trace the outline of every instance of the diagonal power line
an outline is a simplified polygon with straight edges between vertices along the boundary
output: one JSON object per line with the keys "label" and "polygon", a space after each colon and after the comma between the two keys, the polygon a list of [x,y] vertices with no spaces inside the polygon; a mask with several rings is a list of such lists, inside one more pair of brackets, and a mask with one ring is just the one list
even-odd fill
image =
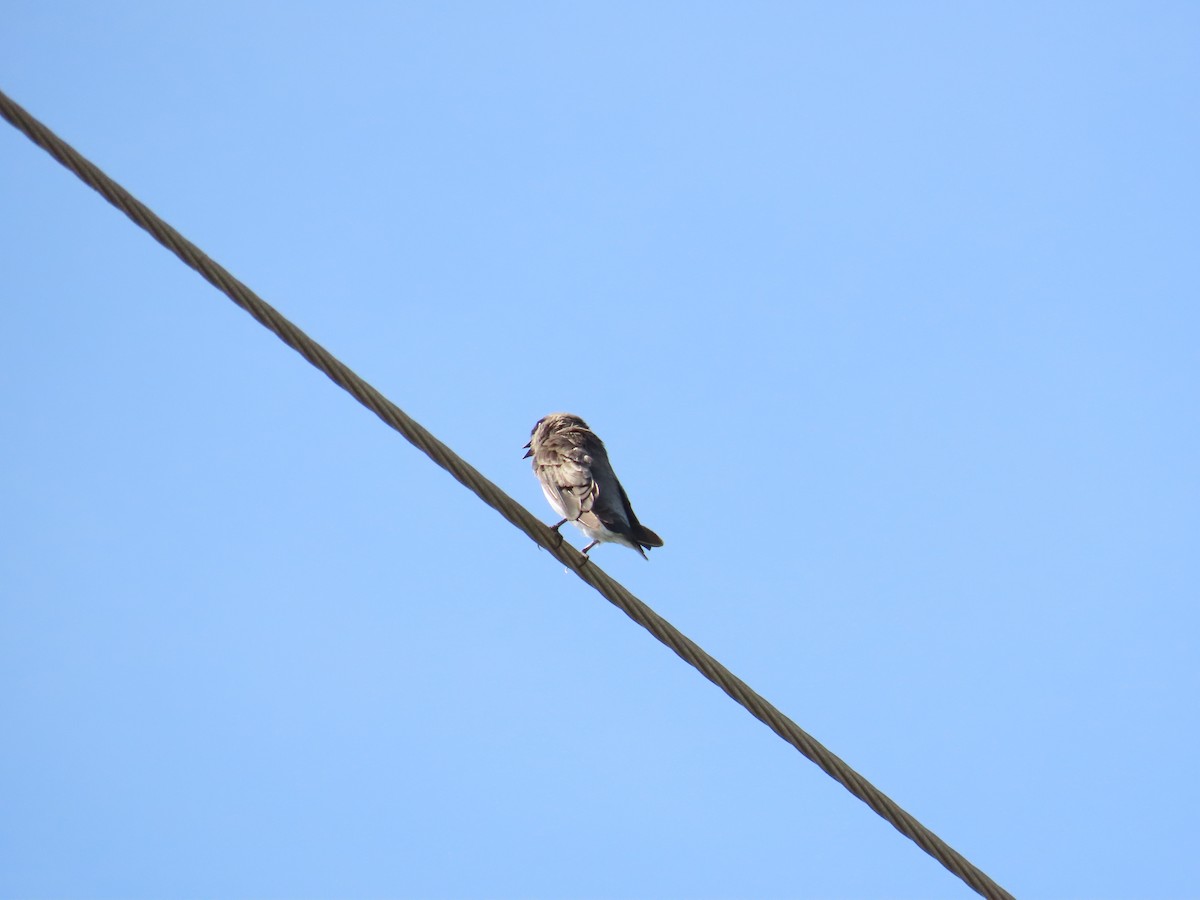
{"label": "diagonal power line", "polygon": [[101,195],[188,265],[400,434],[471,491],[702,674],[763,723],[982,896],[995,900],[1014,900],[1011,895],[756,692],[592,562],[585,564],[585,558],[543,523],[277,311],[0,90],[0,115]]}

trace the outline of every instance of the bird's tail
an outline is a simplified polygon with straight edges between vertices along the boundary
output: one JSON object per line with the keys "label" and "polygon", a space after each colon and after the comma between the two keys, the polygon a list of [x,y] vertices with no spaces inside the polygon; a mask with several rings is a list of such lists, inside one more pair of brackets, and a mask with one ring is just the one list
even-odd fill
{"label": "bird's tail", "polygon": [[654,548],[663,546],[663,540],[653,531],[638,523],[634,528],[634,540],[645,548]]}

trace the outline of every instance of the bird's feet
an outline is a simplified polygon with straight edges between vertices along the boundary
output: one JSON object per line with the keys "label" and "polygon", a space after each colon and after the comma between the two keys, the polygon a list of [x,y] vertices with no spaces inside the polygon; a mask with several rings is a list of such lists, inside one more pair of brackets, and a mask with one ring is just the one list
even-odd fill
{"label": "bird's feet", "polygon": [[556,545],[556,549],[561,547],[565,539],[564,538],[559,530],[562,525],[566,524],[569,520],[564,518],[549,528],[557,536],[558,540]]}

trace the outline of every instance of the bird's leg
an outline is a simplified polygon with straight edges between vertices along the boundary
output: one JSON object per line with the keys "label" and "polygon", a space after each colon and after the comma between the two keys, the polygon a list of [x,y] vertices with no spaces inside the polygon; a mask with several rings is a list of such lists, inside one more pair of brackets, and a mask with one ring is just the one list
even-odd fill
{"label": "bird's leg", "polygon": [[594,540],[584,548],[581,552],[583,555],[585,564],[590,560],[589,551],[601,542],[598,540]]}
{"label": "bird's leg", "polygon": [[561,547],[565,539],[564,538],[559,530],[563,525],[569,521],[566,517],[550,527],[550,530],[554,532],[558,539],[557,547]]}

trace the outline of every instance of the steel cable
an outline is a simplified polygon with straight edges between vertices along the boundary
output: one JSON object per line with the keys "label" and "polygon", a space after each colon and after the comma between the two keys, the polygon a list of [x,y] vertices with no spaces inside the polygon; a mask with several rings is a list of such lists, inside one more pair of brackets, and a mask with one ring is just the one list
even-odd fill
{"label": "steel cable", "polygon": [[273,333],[513,524],[723,691],[982,896],[995,900],[1013,900],[1008,892],[874,786],[649,607],[557,535],[553,531],[257,295],[0,90],[0,115],[17,128]]}

